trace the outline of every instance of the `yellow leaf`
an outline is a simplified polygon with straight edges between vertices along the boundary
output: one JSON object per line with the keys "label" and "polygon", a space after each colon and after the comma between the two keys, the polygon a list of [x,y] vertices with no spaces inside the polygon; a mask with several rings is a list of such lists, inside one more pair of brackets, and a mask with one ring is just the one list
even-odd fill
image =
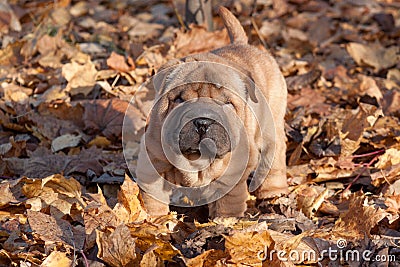
{"label": "yellow leaf", "polygon": [[240,232],[233,235],[225,237],[225,251],[231,256],[229,261],[236,264],[240,264],[248,266],[262,266],[263,254],[267,251],[271,250],[274,246],[275,242],[267,231],[261,232]]}
{"label": "yellow leaf", "polygon": [[57,251],[53,251],[43,262],[40,266],[43,267],[55,267],[53,266],[62,267],[70,267],[72,263],[72,261],[67,257],[65,253]]}
{"label": "yellow leaf", "polygon": [[206,251],[200,255],[199,255],[194,258],[188,260],[186,264],[189,267],[205,267],[224,266],[222,260],[228,257],[229,255],[228,253],[224,252],[224,251],[211,249]]}
{"label": "yellow leaf", "polygon": [[[121,186],[121,188],[118,194],[118,201],[126,210],[128,214],[128,218],[126,218],[125,222],[130,222],[141,221],[147,218],[147,214],[144,209],[139,199],[139,188],[137,184],[133,182],[131,178],[126,175],[124,182]],[[125,218],[121,218],[122,221]]]}

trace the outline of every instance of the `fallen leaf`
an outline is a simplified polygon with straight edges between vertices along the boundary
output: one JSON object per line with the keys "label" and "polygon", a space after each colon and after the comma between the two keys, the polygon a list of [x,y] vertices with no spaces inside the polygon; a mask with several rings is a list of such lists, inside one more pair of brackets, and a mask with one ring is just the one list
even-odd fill
{"label": "fallen leaf", "polygon": [[1,16],[0,23],[0,32],[8,32],[10,29],[14,31],[21,31],[22,28],[20,23],[18,19],[13,10],[8,3],[8,1],[1,1],[0,4],[0,18]]}
{"label": "fallen leaf", "polygon": [[398,62],[400,58],[399,51],[399,47],[395,46],[387,47],[389,48],[384,47],[379,43],[370,44],[366,45],[359,43],[349,43],[346,48],[349,54],[351,55],[358,65],[362,66],[366,65],[374,68],[374,70],[376,73],[382,70],[389,68],[393,66]]}
{"label": "fallen leaf", "polygon": [[86,233],[90,235],[97,229],[104,230],[107,226],[112,227],[117,227],[120,223],[117,217],[112,210],[108,205],[106,200],[104,197],[102,190],[98,188],[98,194],[90,194],[91,200],[86,207],[84,211],[84,219],[85,229]]}
{"label": "fallen leaf", "polygon": [[365,235],[370,236],[371,234],[371,229],[377,225],[380,221],[386,217],[391,216],[388,212],[378,207],[368,204],[368,198],[361,193],[353,194],[350,203],[349,209],[343,214],[340,217],[336,222],[334,227],[333,227],[331,235],[336,237],[342,237],[347,239],[345,240],[358,240],[363,239]]}
{"label": "fallen leaf", "polygon": [[79,182],[72,178],[66,178],[61,175],[57,174],[41,179],[37,179],[23,180],[26,181],[22,188],[22,191],[24,195],[30,198],[40,196],[41,193],[47,191],[45,190],[50,190],[58,194],[63,195],[71,199],[71,201],[78,203],[84,207],[86,202],[82,198],[82,187]]}
{"label": "fallen leaf", "polygon": [[208,32],[204,27],[194,25],[188,32],[178,31],[174,44],[176,48],[176,57],[182,57],[191,54],[199,53],[207,51],[221,47],[227,45],[229,41],[228,35],[226,30],[216,31],[212,32]]}
{"label": "fallen leaf", "polygon": [[128,102],[116,99],[109,100],[99,100],[87,101],[83,102],[85,110],[83,115],[83,119],[85,126],[85,130],[89,132],[89,134],[94,134],[101,133],[110,140],[114,140],[121,137],[122,131],[123,122],[125,113],[129,104]]}
{"label": "fallen leaf", "polygon": [[390,166],[385,169],[376,172],[371,174],[372,186],[373,184],[376,188],[377,187],[384,183],[388,183],[390,184],[398,180],[399,180],[400,172],[400,164],[395,164],[397,165]]}
{"label": "fallen leaf", "polygon": [[[144,209],[139,199],[139,188],[137,184],[133,182],[129,176],[125,175],[125,179],[118,194],[118,203],[121,207],[125,208],[128,213],[128,217],[126,219],[125,223],[128,223],[138,221],[142,221],[147,218],[147,214]],[[114,207],[114,211],[116,210],[118,206]]]}
{"label": "fallen leaf", "polygon": [[35,211],[27,210],[27,215],[29,224],[35,234],[38,234],[41,239],[46,242],[54,243],[59,242],[63,244],[68,245],[71,247],[76,247],[74,239],[73,227],[70,223],[65,220],[61,219],[57,220],[53,217],[44,213]]}
{"label": "fallen leaf", "polygon": [[378,161],[379,162],[375,163],[375,167],[379,169],[385,169],[391,166],[395,165],[400,164],[400,150],[395,148],[390,148],[386,150],[385,149],[385,153],[379,156]]}
{"label": "fallen leaf", "polygon": [[94,146],[102,148],[104,148],[108,147],[112,144],[110,140],[103,136],[96,136],[95,138],[91,140],[88,144],[89,147]]}
{"label": "fallen leaf", "polygon": [[267,261],[269,259],[268,255],[263,254],[266,253],[274,248],[275,242],[267,231],[261,232],[252,232],[236,233],[231,236],[227,236],[225,239],[225,250],[229,255],[229,261],[237,265],[258,266],[262,266],[262,262],[263,256],[266,256]]}
{"label": "fallen leaf", "polygon": [[107,60],[107,65],[111,68],[117,70],[121,72],[128,72],[135,69],[135,66],[133,61],[131,57],[128,56],[126,60],[125,57],[114,52],[112,52],[110,56]]}
{"label": "fallen leaf", "polygon": [[329,193],[327,189],[323,190],[322,192],[318,192],[315,187],[303,186],[305,187],[300,187],[298,191],[297,202],[298,208],[301,209],[306,216],[311,219],[316,219],[314,215],[318,211],[328,194]]}
{"label": "fallen leaf", "polygon": [[4,91],[4,97],[6,101],[18,103],[23,105],[28,103],[29,99],[29,97],[32,93],[32,89],[16,85],[11,83],[3,82],[1,85]]}
{"label": "fallen leaf", "polygon": [[14,196],[10,189],[10,184],[8,183],[3,183],[1,184],[0,185],[0,208],[2,208],[9,205],[11,201],[12,202],[18,202],[16,198]]}
{"label": "fallen leaf", "polygon": [[57,152],[66,148],[76,147],[80,143],[82,136],[80,135],[66,134],[53,139],[51,146],[51,148],[53,152]]}
{"label": "fallen leaf", "polygon": [[313,113],[314,112],[318,114],[323,114],[327,112],[329,112],[330,107],[326,102],[326,98],[315,90],[308,88],[310,87],[306,87],[301,89],[300,94],[296,95],[288,95],[288,107],[289,109],[293,109],[300,106],[303,106],[307,108],[309,113]]}
{"label": "fallen leaf", "polygon": [[[151,222],[145,221],[140,224],[133,223],[127,224],[131,232],[131,235],[136,238],[136,246],[142,251],[146,251],[155,244],[156,246],[154,251],[158,257],[159,257],[163,260],[172,260],[174,256],[181,254],[172,244],[165,240],[165,237],[172,233],[172,229],[167,228],[168,224],[173,223],[175,219],[168,216],[164,216],[166,220],[162,225],[156,222]],[[159,220],[164,218],[162,216]]]}
{"label": "fallen leaf", "polygon": [[375,123],[378,118],[382,113],[381,109],[376,108],[375,106],[363,103],[360,103],[360,105],[357,109],[352,111],[348,113],[342,124],[339,135],[341,140],[341,150],[342,156],[350,156],[359,148],[363,134],[366,128],[371,126]]}
{"label": "fallen leaf", "polygon": [[157,256],[155,252],[154,254],[154,250],[156,247],[155,245],[154,247],[148,250],[144,253],[140,262],[140,267],[146,267],[150,266],[159,267],[163,266],[163,261],[158,257]]}
{"label": "fallen leaf", "polygon": [[85,96],[90,93],[96,83],[96,79],[97,71],[89,56],[85,55],[77,59],[72,59],[70,63],[65,64],[62,68],[62,75],[68,82],[66,90],[70,92],[73,95],[80,93],[83,93]]}
{"label": "fallen leaf", "polygon": [[54,251],[50,253],[50,254],[43,262],[40,266],[43,267],[51,267],[55,266],[60,267],[70,267],[72,263],[72,260],[67,257],[65,252]]}
{"label": "fallen leaf", "polygon": [[194,258],[190,259],[185,264],[189,267],[202,267],[221,266],[226,266],[224,263],[225,259],[230,255],[228,253],[221,250],[220,250],[210,249],[212,250],[208,250]]}
{"label": "fallen leaf", "polygon": [[129,228],[124,225],[120,225],[112,232],[106,232],[96,231],[97,235],[96,242],[99,249],[97,256],[103,260],[111,266],[115,267],[130,266],[134,266],[135,261],[136,257],[135,244],[135,239],[131,236]]}

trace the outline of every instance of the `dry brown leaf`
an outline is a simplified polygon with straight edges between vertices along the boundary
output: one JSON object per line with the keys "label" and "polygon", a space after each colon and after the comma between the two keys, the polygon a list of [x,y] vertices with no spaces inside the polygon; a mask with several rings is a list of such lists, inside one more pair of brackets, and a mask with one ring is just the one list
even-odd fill
{"label": "dry brown leaf", "polygon": [[124,208],[127,212],[128,217],[119,219],[127,223],[138,221],[142,221],[148,217],[139,199],[139,188],[137,184],[133,182],[129,176],[125,175],[125,179],[118,194],[118,201],[117,205],[113,209],[116,214],[120,214],[116,210]]}
{"label": "dry brown leaf", "polygon": [[137,20],[133,18],[131,22],[132,29],[128,32],[128,35],[132,38],[138,39],[143,41],[148,39],[150,38],[154,38],[160,35],[162,28],[163,30],[163,25],[162,25],[155,23],[149,23],[141,20]]}
{"label": "dry brown leaf", "polygon": [[53,251],[43,262],[40,266],[43,267],[55,267],[53,266],[62,267],[70,267],[72,263],[72,260],[67,257],[65,252]]}
{"label": "dry brown leaf", "polygon": [[375,163],[375,168],[381,169],[385,169],[391,166],[395,165],[400,164],[400,150],[395,148],[390,148],[386,150],[385,149],[385,153],[379,156],[378,160],[379,161]]}
{"label": "dry brown leaf", "polygon": [[11,232],[11,233],[8,237],[3,244],[3,249],[8,251],[9,252],[19,252],[22,250],[26,249],[29,245],[23,240],[21,240],[20,235],[20,231],[18,228],[14,230],[16,231]]}
{"label": "dry brown leaf", "polygon": [[121,72],[128,72],[135,69],[135,65],[131,57],[128,56],[126,60],[125,57],[114,52],[112,52],[110,56],[107,60],[107,65],[111,68]]}
{"label": "dry brown leaf", "polygon": [[22,28],[17,16],[15,14],[13,10],[8,3],[8,1],[1,1],[0,4],[0,33],[7,32],[10,30],[17,31],[21,31]]}
{"label": "dry brown leaf", "polygon": [[60,154],[61,155],[54,155],[49,152],[43,153],[33,153],[29,159],[20,159],[10,158],[10,164],[13,164],[12,169],[16,175],[21,175],[31,177],[44,178],[52,175],[55,173],[64,173],[65,175],[80,174],[86,174],[88,169],[92,170],[94,173],[99,174],[103,172],[103,168],[99,161],[101,158],[101,154],[96,147],[92,147],[86,150],[84,149],[77,155],[68,156]]}
{"label": "dry brown leaf", "polygon": [[4,183],[0,184],[0,208],[2,208],[8,206],[10,203],[11,202],[17,203],[18,202],[14,195],[13,194],[10,189],[10,184],[8,183]]}
{"label": "dry brown leaf", "polygon": [[22,193],[29,198],[25,203],[30,206],[30,211],[40,211],[43,209],[48,208],[51,216],[52,216],[56,219],[60,219],[67,215],[70,215],[72,207],[74,206],[76,210],[80,210],[81,213],[85,205],[86,205],[84,201],[81,197],[81,185],[75,180],[73,178],[67,179],[60,175],[54,175],[43,179],[31,179],[25,178],[20,180],[22,187]]}
{"label": "dry brown leaf", "polygon": [[309,29],[308,30],[308,34],[310,38],[310,42],[315,46],[319,46],[331,37],[332,33],[331,28],[332,30],[332,20],[330,17],[324,16],[319,17],[316,21],[312,22]]}
{"label": "dry brown leaf", "polygon": [[[267,255],[271,258],[273,258],[271,263],[278,264],[273,266],[294,266],[294,263],[298,264],[305,263],[315,263],[318,261],[319,253],[302,239],[310,234],[308,232],[304,232],[301,234],[295,235],[284,233],[276,232],[278,231],[268,230],[269,233],[275,242],[274,248],[278,251],[282,251],[282,258],[285,258],[287,260],[279,260],[279,258],[276,258],[276,252],[272,255]],[[291,254],[293,259],[293,263],[289,261]],[[286,263],[287,265],[283,265]]]}
{"label": "dry brown leaf", "polygon": [[303,106],[308,109],[309,114],[314,112],[321,115],[326,113],[329,112],[330,107],[326,102],[326,98],[315,90],[312,89],[308,87],[301,89],[300,94],[296,95],[288,95],[288,107],[289,109],[293,109],[299,107],[299,106]]}
{"label": "dry brown leaf", "polygon": [[386,211],[391,213],[393,216],[389,223],[391,223],[396,220],[400,217],[400,195],[390,195],[392,196],[387,196],[385,203],[386,204],[388,208],[387,207]]}
{"label": "dry brown leaf", "polygon": [[97,71],[89,56],[85,55],[78,59],[74,59],[69,63],[65,64],[62,68],[62,74],[64,78],[68,81],[68,84],[66,90],[70,92],[73,95],[80,93],[83,93],[85,96],[89,94],[96,82]]}
{"label": "dry brown leaf", "polygon": [[68,44],[63,38],[63,33],[60,29],[55,36],[51,36],[46,34],[39,38],[38,42],[36,47],[40,54],[41,54],[38,61],[41,66],[46,67],[50,67],[56,69],[63,67],[62,61],[65,57],[69,58],[72,56],[73,52],[77,52],[74,47]]}
{"label": "dry brown leaf", "polygon": [[78,203],[84,207],[86,202],[81,198],[82,191],[82,187],[79,182],[72,178],[66,178],[60,174],[56,174],[43,179],[35,179],[27,180],[26,179],[27,183],[23,185],[23,189],[22,190],[25,196],[29,198],[40,196],[41,193],[46,191],[47,189],[64,196],[69,198],[75,202]]}
{"label": "dry brown leaf", "polygon": [[130,228],[132,236],[137,238],[136,243],[137,247],[142,251],[146,251],[154,245],[156,245],[154,252],[163,260],[172,260],[174,256],[180,254],[179,250],[178,250],[169,242],[164,239],[172,233],[173,229],[171,229],[167,226],[176,224],[176,219],[169,215],[156,218],[153,222],[145,221],[141,224],[131,223],[126,225]]}
{"label": "dry brown leaf", "polygon": [[361,193],[353,194],[350,200],[350,205],[347,211],[343,214],[340,217],[336,222],[334,227],[333,227],[331,235],[336,237],[342,237],[348,240],[359,240],[364,239],[365,235],[369,236],[371,235],[370,230],[375,226],[383,219],[391,216],[388,212],[378,207],[375,207],[368,204],[368,198]]}
{"label": "dry brown leaf", "polygon": [[308,218],[313,219],[318,219],[314,216],[317,211],[318,211],[329,192],[327,189],[323,190],[322,192],[318,192],[314,187],[310,187],[306,185],[304,187],[300,187],[297,197],[297,207],[303,211],[303,212]]}
{"label": "dry brown leaf", "polygon": [[69,134],[65,134],[54,139],[53,140],[51,144],[51,148],[53,152],[57,152],[66,148],[76,147],[80,143],[82,136],[80,135]]}
{"label": "dry brown leaf", "polygon": [[226,266],[224,263],[226,259],[229,255],[228,253],[221,250],[217,250],[211,249],[199,255],[194,258],[190,259],[186,262],[186,266],[191,267],[211,267]]}
{"label": "dry brown leaf", "polygon": [[96,242],[99,249],[97,256],[108,264],[113,267],[136,266],[135,263],[136,256],[135,245],[135,239],[131,236],[129,228],[124,225],[119,225],[112,233],[108,232],[96,231],[97,235]]}
{"label": "dry brown leaf", "polygon": [[396,115],[400,114],[400,90],[392,90],[385,93],[383,103],[383,107],[385,115]]}
{"label": "dry brown leaf", "polygon": [[154,247],[150,249],[144,253],[140,262],[140,267],[162,267],[164,266],[164,262],[154,253],[154,249],[157,247],[155,245]]}
{"label": "dry brown leaf", "polygon": [[397,165],[390,166],[385,169],[382,170],[382,169],[376,172],[371,174],[372,186],[373,184],[376,188],[377,187],[384,183],[389,183],[391,184],[400,179],[400,164],[395,164]]}
{"label": "dry brown leaf", "polygon": [[399,47],[395,46],[387,47],[389,48],[384,47],[379,43],[370,44],[366,45],[358,43],[349,43],[346,48],[349,54],[351,55],[358,65],[362,66],[365,65],[373,67],[376,72],[386,69],[393,66],[398,62],[400,58],[399,51]]}
{"label": "dry brown leaf", "polygon": [[27,210],[27,215],[29,224],[31,228],[34,233],[39,235],[40,239],[46,242],[53,243],[57,243],[57,242],[74,247],[75,243],[74,239],[73,227],[70,223],[65,220],[61,219],[57,220],[53,217],[44,213],[35,211]]}
{"label": "dry brown leaf", "polygon": [[84,213],[84,217],[85,229],[87,234],[92,234],[96,228],[102,230],[108,227],[117,227],[120,223],[118,219],[112,210],[107,204],[107,202],[100,188],[98,188],[98,194],[90,194],[92,201],[88,203],[85,209]]}
{"label": "dry brown leaf", "polygon": [[364,94],[374,98],[376,98],[377,102],[380,104],[383,97],[382,93],[376,82],[373,78],[364,75],[360,75],[359,78],[360,80],[361,78],[360,91],[361,91],[360,94]]}
{"label": "dry brown leaf", "polygon": [[0,64],[6,66],[12,66],[20,64],[23,60],[23,56],[21,54],[21,49],[25,43],[25,41],[17,41],[8,45],[3,49],[0,50]]}
{"label": "dry brown leaf", "polygon": [[4,91],[4,99],[8,102],[12,103],[27,104],[29,100],[29,96],[32,95],[33,91],[32,89],[16,85],[11,83],[3,82],[0,84]]}
{"label": "dry brown leaf", "polygon": [[229,40],[228,35],[226,30],[219,31],[209,32],[203,27],[193,25],[189,31],[185,32],[179,31],[175,40],[174,44],[176,48],[176,57],[182,57],[187,55],[192,54],[203,52],[218,48],[229,44]]}
{"label": "dry brown leaf", "polygon": [[336,161],[333,157],[327,157],[317,160],[311,160],[310,163],[310,167],[313,169],[317,176],[312,180],[315,182],[321,182],[335,180],[341,178],[355,176],[353,175],[358,174],[358,170],[356,170],[345,168],[341,169]]}
{"label": "dry brown leaf", "polygon": [[76,131],[78,127],[71,121],[57,119],[54,115],[50,114],[30,113],[28,117],[34,124],[32,128],[32,134],[40,140],[52,140],[59,136],[61,132],[62,133],[72,133]]}
{"label": "dry brown leaf", "polygon": [[126,111],[129,103],[126,101],[115,99],[109,100],[100,100],[86,101],[82,103],[85,109],[83,119],[85,126],[85,130],[92,134],[102,133],[106,137],[110,140],[121,137],[124,117]]}
{"label": "dry brown leaf", "polygon": [[366,128],[374,125],[379,116],[383,115],[381,109],[379,109],[373,105],[362,103],[360,103],[358,108],[348,113],[342,124],[339,135],[341,140],[341,155],[347,157],[345,156],[350,156],[359,148],[363,134]]}
{"label": "dry brown leaf", "polygon": [[228,261],[234,264],[250,266],[262,266],[263,253],[270,251],[274,248],[275,242],[267,231],[261,232],[252,232],[236,233],[231,236],[227,236],[225,239],[225,250],[230,256]]}
{"label": "dry brown leaf", "polygon": [[88,144],[89,147],[94,146],[101,148],[105,148],[111,145],[112,144],[110,140],[103,136],[96,136],[95,138],[91,140]]}
{"label": "dry brown leaf", "polygon": [[140,66],[144,66],[145,65],[149,68],[155,70],[153,69],[158,69],[164,64],[168,61],[168,59],[164,57],[161,51],[160,52],[161,49],[159,45],[155,45],[155,46],[147,48],[145,50],[136,60],[136,65]]}

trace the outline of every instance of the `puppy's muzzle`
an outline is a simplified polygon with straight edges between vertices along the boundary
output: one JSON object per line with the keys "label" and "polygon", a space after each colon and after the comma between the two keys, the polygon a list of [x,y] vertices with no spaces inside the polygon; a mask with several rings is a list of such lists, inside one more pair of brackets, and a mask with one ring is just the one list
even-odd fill
{"label": "puppy's muzzle", "polygon": [[196,131],[199,135],[203,135],[207,133],[209,129],[211,124],[215,123],[215,120],[214,120],[207,118],[198,118],[193,120],[193,125],[194,123]]}
{"label": "puppy's muzzle", "polygon": [[173,109],[165,123],[168,127],[164,128],[165,132],[166,140],[175,153],[184,155],[186,157],[194,158],[204,153],[206,157],[214,157],[221,158],[233,149],[235,142],[232,138],[232,131],[228,116],[222,105],[208,98],[200,98],[193,101],[188,101]]}
{"label": "puppy's muzzle", "polygon": [[198,117],[200,118],[195,118],[186,123],[179,134],[179,148],[186,157],[192,154],[199,155],[202,150],[207,156],[214,155],[218,158],[222,157],[227,153],[231,151],[231,142],[229,134],[226,129],[227,125],[223,125],[219,122],[213,119],[204,117]]}

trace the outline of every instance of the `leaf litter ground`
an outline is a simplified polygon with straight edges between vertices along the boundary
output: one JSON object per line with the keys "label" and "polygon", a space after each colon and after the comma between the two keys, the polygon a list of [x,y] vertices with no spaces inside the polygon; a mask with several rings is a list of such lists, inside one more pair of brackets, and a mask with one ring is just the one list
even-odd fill
{"label": "leaf litter ground", "polygon": [[243,218],[219,218],[208,222],[205,208],[176,213],[156,218],[149,217],[142,206],[137,185],[128,177],[127,166],[123,157],[121,131],[124,113],[133,95],[141,101],[130,111],[135,135],[129,153],[135,158],[148,111],[151,106],[152,92],[137,89],[168,60],[221,47],[229,41],[218,17],[214,16],[215,31],[209,32],[197,25],[187,29],[180,23],[184,9],[184,1],[28,1],[10,0],[0,2],[0,159],[0,245],[0,266],[287,266],[399,266],[400,256],[400,45],[400,4],[392,0],[335,1],[309,0],[239,1],[219,1],[237,14],[250,38],[250,43],[262,49],[268,48],[276,58],[287,81],[289,92],[286,121],[288,176],[291,187],[291,194],[256,206],[254,198],[249,197],[247,217]]}

